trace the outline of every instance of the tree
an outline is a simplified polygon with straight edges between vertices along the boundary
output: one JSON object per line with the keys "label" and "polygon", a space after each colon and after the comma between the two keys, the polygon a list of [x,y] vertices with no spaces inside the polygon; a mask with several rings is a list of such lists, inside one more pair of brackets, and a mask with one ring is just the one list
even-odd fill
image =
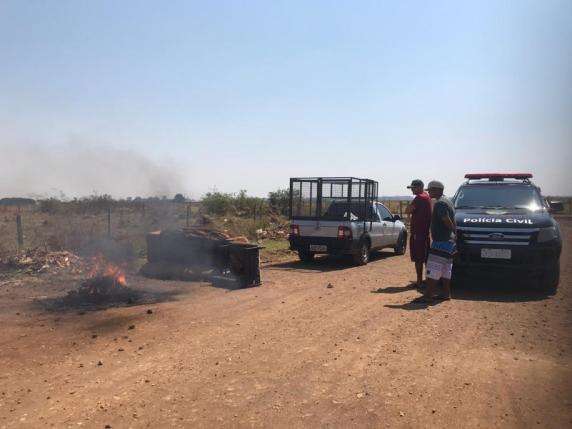
{"label": "tree", "polygon": [[235,198],[233,194],[225,193],[216,191],[212,192],[209,192],[203,196],[201,201],[202,205],[208,214],[220,215],[224,215],[233,209],[234,209],[233,199]]}
{"label": "tree", "polygon": [[173,201],[176,203],[184,203],[186,200],[185,196],[183,194],[179,193],[178,193],[174,196]]}
{"label": "tree", "polygon": [[268,198],[270,207],[281,214],[287,216],[289,212],[289,189],[280,189],[273,192],[268,193]]}

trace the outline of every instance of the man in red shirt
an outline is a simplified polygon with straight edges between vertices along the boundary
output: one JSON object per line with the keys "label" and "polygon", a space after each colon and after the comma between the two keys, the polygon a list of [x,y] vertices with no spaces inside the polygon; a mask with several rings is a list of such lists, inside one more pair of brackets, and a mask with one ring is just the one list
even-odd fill
{"label": "man in red shirt", "polygon": [[410,215],[410,253],[411,259],[415,264],[417,278],[416,285],[421,287],[423,280],[423,264],[426,263],[427,259],[430,242],[429,234],[431,221],[431,200],[429,194],[424,191],[424,184],[421,180],[417,179],[412,181],[410,186],[407,187],[415,196],[413,200],[407,209],[406,213]]}

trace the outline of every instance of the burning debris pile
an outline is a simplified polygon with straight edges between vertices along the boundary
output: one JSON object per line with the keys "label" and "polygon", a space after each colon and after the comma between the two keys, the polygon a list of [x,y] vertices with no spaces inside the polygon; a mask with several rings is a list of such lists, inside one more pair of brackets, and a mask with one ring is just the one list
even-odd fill
{"label": "burning debris pile", "polygon": [[89,274],[89,278],[82,283],[81,287],[88,295],[99,294],[108,294],[123,289],[126,285],[125,275],[119,267],[113,264],[106,262],[102,256],[98,256],[94,258],[95,262]]}
{"label": "burning debris pile", "polygon": [[127,285],[125,275],[121,268],[113,264],[108,262],[101,256],[95,256],[92,261],[92,266],[88,274],[88,278],[82,282],[77,290],[70,291],[66,297],[66,301],[76,303],[80,301],[87,303],[98,303],[124,300],[128,302],[132,301],[132,291],[126,287]]}
{"label": "burning debris pile", "polygon": [[0,270],[18,270],[30,273],[34,273],[55,272],[69,267],[81,269],[82,261],[80,257],[70,252],[64,251],[49,251],[39,248],[34,248],[26,251],[20,254],[10,256],[4,259],[0,260]]}
{"label": "burning debris pile", "polygon": [[246,237],[231,237],[224,233],[210,229],[193,227],[172,231],[156,231],[147,235],[147,253],[148,263],[140,270],[145,276],[166,279],[189,280],[207,280],[217,284],[228,283],[235,283],[237,287],[245,287],[256,286],[260,285],[259,256],[259,246],[248,242]]}

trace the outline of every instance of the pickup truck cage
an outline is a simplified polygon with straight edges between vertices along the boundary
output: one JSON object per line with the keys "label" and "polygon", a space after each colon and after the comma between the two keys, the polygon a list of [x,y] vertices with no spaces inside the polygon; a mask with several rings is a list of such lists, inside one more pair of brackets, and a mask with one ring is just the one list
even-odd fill
{"label": "pickup truck cage", "polygon": [[373,221],[375,215],[370,208],[378,199],[378,182],[373,180],[353,177],[307,177],[303,178],[290,178],[290,219],[301,220],[346,220]]}

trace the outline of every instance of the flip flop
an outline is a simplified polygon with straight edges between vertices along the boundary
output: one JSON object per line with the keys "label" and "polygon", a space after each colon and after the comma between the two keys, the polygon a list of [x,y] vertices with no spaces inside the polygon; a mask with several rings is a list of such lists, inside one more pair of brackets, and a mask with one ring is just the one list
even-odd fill
{"label": "flip flop", "polygon": [[410,301],[415,304],[419,303],[420,304],[430,304],[434,302],[433,298],[422,296],[420,297],[413,299],[415,300]]}

